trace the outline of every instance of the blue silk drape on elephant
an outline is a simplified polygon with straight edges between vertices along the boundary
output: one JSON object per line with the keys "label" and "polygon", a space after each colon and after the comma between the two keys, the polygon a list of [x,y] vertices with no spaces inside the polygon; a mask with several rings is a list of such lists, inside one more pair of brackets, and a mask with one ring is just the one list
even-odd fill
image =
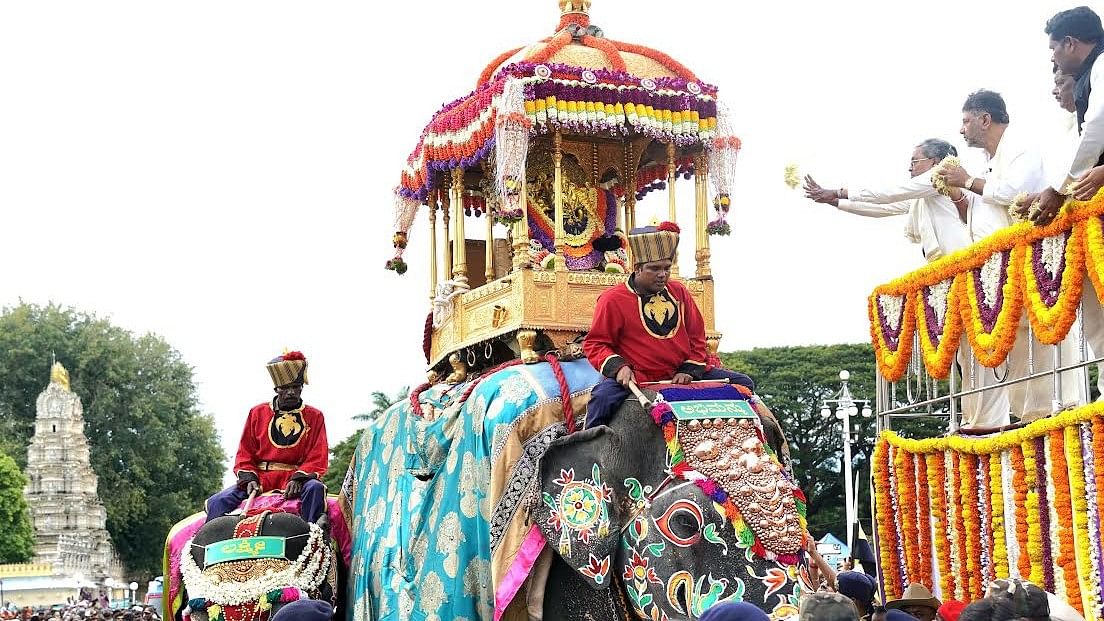
{"label": "blue silk drape on elephant", "polygon": [[[365,428],[343,491],[353,504],[353,560],[349,579],[350,617],[356,621],[375,619],[475,620],[493,618],[495,589],[525,536],[525,497],[535,483],[535,461],[550,442],[564,433],[559,386],[548,363],[509,367],[483,380],[460,408],[447,405],[463,393],[467,385],[433,387],[422,394],[422,402],[444,409],[432,420],[417,417],[405,401],[390,408]],[[577,420],[582,421],[588,390],[602,378],[585,360],[562,363]]]}

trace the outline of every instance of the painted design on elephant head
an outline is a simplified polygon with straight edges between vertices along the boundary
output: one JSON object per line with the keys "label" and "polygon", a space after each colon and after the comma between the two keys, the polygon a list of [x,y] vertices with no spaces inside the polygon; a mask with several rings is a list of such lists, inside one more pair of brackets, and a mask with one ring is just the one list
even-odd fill
{"label": "painted design on elephant head", "polygon": [[[709,608],[723,602],[738,602],[743,600],[746,584],[739,578],[728,579],[726,578],[716,579],[711,575],[695,577],[689,571],[680,571],[673,574],[668,580],[666,586],[666,595],[667,603],[680,614],[693,617],[701,616]],[[640,612],[648,616],[651,612],[641,608]],[[730,584],[733,588],[729,593]]]}
{"label": "painted design on elephant head", "polygon": [[[585,544],[589,544],[593,536],[604,537],[609,533],[609,507],[613,494],[612,489],[602,481],[599,466],[594,463],[591,478],[576,480],[574,468],[561,469],[560,476],[552,482],[561,488],[556,497],[547,492],[542,492],[542,499],[551,512],[547,523],[560,533],[559,550],[561,555],[570,555],[572,536]],[[608,572],[608,555],[606,560]]]}
{"label": "painted design on elephant head", "polygon": [[611,561],[608,555],[604,557],[600,560],[592,554],[589,557],[588,565],[577,569],[582,574],[593,579],[599,585],[604,584],[611,566]]}

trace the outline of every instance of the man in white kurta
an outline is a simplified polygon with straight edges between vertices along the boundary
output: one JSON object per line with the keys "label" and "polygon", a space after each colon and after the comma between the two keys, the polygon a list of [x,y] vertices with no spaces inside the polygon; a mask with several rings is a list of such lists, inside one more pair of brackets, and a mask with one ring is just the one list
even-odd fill
{"label": "man in white kurta", "polygon": [[[1002,224],[995,222],[992,214],[973,214],[968,198],[960,188],[952,188],[950,197],[942,195],[933,188],[931,170],[946,157],[957,154],[953,146],[943,140],[929,139],[917,146],[910,161],[911,180],[879,188],[845,189],[832,190],[820,187],[811,177],[806,177],[805,189],[807,197],[817,202],[830,204],[843,211],[869,217],[884,217],[896,215],[908,215],[904,234],[911,242],[920,244],[926,259],[929,263],[972,244],[967,222],[974,222],[979,231],[999,228]],[[963,398],[962,426],[998,426],[1009,422],[1009,403],[1007,390],[995,389]],[[964,336],[959,346],[958,361],[963,371],[963,391],[998,384],[994,373],[975,364],[976,373],[969,372],[972,362],[969,344]]]}
{"label": "man in white kurta", "polygon": [[[968,146],[983,149],[987,160],[986,171],[978,177],[969,176],[960,166],[948,166],[939,173],[948,185],[968,189],[975,221],[967,223],[974,243],[1011,224],[1008,210],[1017,194],[1038,192],[1047,185],[1041,153],[1032,140],[1025,136],[1020,125],[1011,124],[1004,100],[998,93],[983,89],[970,94],[963,107],[963,123],[960,131]],[[1086,402],[1083,371],[1063,373],[1060,392],[1055,392],[1053,378],[1045,376],[1032,381],[1015,383],[1010,386],[1010,403],[1013,413],[1022,420],[1031,420],[1045,416],[1066,404],[1082,404]],[[1025,315],[1021,320],[1015,345],[1003,367],[996,372],[1010,380],[1030,374],[1050,370],[1075,360],[1079,335],[1075,332],[1064,349],[1063,356],[1056,361],[1056,347],[1043,344],[1031,336],[1028,319]],[[978,426],[994,426],[985,423],[998,421],[979,421]]]}

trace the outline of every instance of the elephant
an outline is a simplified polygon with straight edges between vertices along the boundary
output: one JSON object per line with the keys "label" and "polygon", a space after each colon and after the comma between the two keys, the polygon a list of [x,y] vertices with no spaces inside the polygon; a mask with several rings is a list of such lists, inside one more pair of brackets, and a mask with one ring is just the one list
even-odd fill
{"label": "elephant", "polygon": [[264,621],[287,603],[309,598],[336,605],[340,591],[338,574],[341,563],[330,545],[328,533],[317,524],[308,524],[297,513],[264,510],[247,516],[229,515],[214,518],[199,528],[184,549],[180,562],[188,608],[183,614],[199,621],[233,619]]}
{"label": "elephant", "polygon": [[[796,614],[800,593],[809,588],[807,567],[800,552],[789,554],[787,562],[766,559],[744,530],[740,536],[722,509],[699,485],[674,475],[665,433],[637,399],[629,397],[610,422],[558,438],[549,445],[539,463],[540,498],[534,502],[534,520],[554,552],[543,594],[544,619],[695,619],[712,605],[726,601],[745,601],[761,607],[773,620]],[[700,456],[723,445],[732,429],[744,432],[733,436],[759,473],[754,481],[747,471],[727,483],[733,495],[749,493],[751,486],[774,480],[783,495],[797,489],[786,479],[784,439],[772,415],[756,405],[762,435],[753,434],[754,418],[749,414],[741,421],[709,420],[718,433],[684,449]],[[804,545],[806,535],[794,503],[790,503],[789,534],[779,539],[792,549]],[[679,434],[689,443],[693,432],[679,426]],[[691,429],[702,435],[704,422],[690,422]],[[754,520],[758,514],[745,503],[740,507]],[[753,531],[770,538],[774,532],[760,529]],[[764,438],[772,451],[763,451]]]}

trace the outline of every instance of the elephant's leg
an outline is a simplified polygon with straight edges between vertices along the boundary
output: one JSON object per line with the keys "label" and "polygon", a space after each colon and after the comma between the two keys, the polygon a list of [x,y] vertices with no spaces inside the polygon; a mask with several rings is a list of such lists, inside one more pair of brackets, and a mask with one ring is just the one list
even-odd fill
{"label": "elephant's leg", "polygon": [[621,605],[624,598],[618,597],[614,590],[623,588],[619,579],[608,588],[598,590],[591,587],[579,577],[578,573],[573,569],[557,554],[553,554],[552,564],[545,587],[543,617],[546,621],[559,620],[615,621],[627,618],[635,618]]}

